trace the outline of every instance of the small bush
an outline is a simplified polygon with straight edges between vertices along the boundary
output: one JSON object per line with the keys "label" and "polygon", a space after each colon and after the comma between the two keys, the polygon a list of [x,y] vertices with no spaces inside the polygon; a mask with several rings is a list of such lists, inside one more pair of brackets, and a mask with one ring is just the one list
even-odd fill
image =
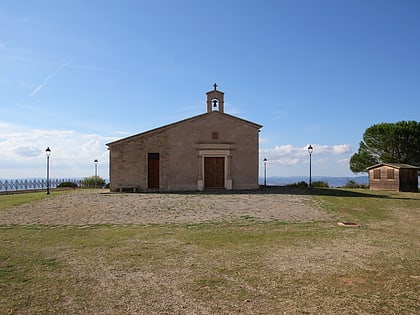
{"label": "small bush", "polygon": [[76,183],[70,182],[64,182],[60,183],[57,187],[58,188],[68,188],[66,187],[74,188],[78,187]]}
{"label": "small bush", "polygon": [[323,188],[329,188],[329,185],[327,181],[314,181],[316,182],[312,182],[312,187]]}
{"label": "small bush", "polygon": [[344,187],[345,188],[350,188],[357,189],[355,188],[363,189],[367,189],[368,187],[368,185],[364,184],[359,184],[355,182],[357,181],[352,180],[348,180],[348,181]]}
{"label": "small bush", "polygon": [[88,177],[83,179],[82,182],[82,187],[87,188],[103,188],[105,184],[105,180],[102,178],[98,176],[91,176],[93,177]]}
{"label": "small bush", "polygon": [[308,185],[305,181],[301,181],[296,183],[286,185],[289,187],[305,188],[309,187],[308,186]]}

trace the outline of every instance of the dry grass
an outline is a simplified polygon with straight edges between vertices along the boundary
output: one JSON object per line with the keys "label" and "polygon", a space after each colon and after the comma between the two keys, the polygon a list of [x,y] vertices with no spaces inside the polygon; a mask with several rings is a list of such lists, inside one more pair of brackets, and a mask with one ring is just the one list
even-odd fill
{"label": "dry grass", "polygon": [[[239,200],[248,199],[250,204],[257,198],[274,196],[293,203],[294,195],[298,203],[304,199],[305,209],[311,203],[313,211],[322,213],[318,220],[307,222],[263,217],[239,210],[239,214],[191,223],[127,224],[11,224],[4,223],[0,228],[1,243],[0,256],[0,313],[10,314],[306,314],[416,314],[420,312],[419,290],[420,286],[420,249],[419,236],[420,194],[397,194],[331,190],[313,190],[311,196],[305,191],[279,191],[265,195],[248,194],[232,195],[218,195],[217,208],[223,206],[222,199]],[[195,210],[197,203],[204,203],[210,195],[194,195],[192,205],[181,194],[183,207]],[[362,224],[359,228],[337,226],[339,220],[353,221]],[[147,195],[148,198],[173,198],[178,195]],[[43,203],[38,201],[27,205],[28,211]],[[0,215],[10,212],[8,208],[0,211]],[[230,209],[229,201],[225,200],[225,208]]]}

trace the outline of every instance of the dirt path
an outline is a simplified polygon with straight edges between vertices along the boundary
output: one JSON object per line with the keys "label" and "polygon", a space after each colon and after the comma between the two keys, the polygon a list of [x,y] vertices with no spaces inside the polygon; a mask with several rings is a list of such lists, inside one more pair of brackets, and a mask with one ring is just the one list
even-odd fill
{"label": "dirt path", "polygon": [[196,223],[214,221],[230,221],[238,219],[273,220],[296,222],[323,220],[328,218],[327,214],[314,205],[310,196],[287,194],[200,194],[196,193],[188,194],[165,194],[161,193],[129,194],[117,194],[105,193],[93,190],[78,190],[28,204],[3,210],[0,214],[0,224],[16,224],[20,225],[35,224],[81,225],[96,224],[154,224],[177,223]]}

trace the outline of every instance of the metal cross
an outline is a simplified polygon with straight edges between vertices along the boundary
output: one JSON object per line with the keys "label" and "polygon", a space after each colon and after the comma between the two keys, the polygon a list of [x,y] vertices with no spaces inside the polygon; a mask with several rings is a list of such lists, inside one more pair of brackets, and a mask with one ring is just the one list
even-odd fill
{"label": "metal cross", "polygon": [[215,82],[214,84],[213,87],[214,85],[214,90],[216,90],[217,86],[218,86]]}

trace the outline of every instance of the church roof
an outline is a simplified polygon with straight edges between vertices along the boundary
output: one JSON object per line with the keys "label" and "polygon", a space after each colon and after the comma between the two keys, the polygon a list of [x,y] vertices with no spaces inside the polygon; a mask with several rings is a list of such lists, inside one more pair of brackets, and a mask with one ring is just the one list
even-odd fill
{"label": "church roof", "polygon": [[209,112],[191,117],[180,121],[169,124],[140,133],[127,137],[109,143],[105,144],[110,147],[126,141],[130,140],[134,138],[142,137],[168,129],[172,128],[183,123],[203,118],[209,115],[221,115],[228,118],[257,129],[263,128],[261,127],[263,126],[238,117],[218,111],[212,111],[214,112]]}

